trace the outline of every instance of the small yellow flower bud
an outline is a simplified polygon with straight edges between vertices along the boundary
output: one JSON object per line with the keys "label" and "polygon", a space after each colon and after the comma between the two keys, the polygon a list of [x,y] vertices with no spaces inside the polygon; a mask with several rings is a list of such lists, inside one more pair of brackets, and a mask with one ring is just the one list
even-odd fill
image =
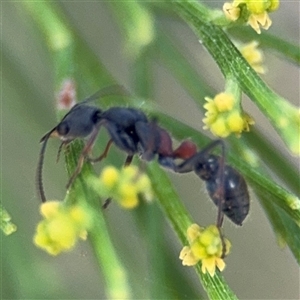
{"label": "small yellow flower bud", "polygon": [[236,6],[235,6],[231,3],[226,2],[223,6],[223,11],[227,19],[231,20],[232,21],[236,21],[240,16],[240,8]]}
{"label": "small yellow flower bud", "polygon": [[108,167],[106,168],[105,168],[101,174],[101,175],[100,179],[104,185],[108,188],[112,188],[115,185],[119,178],[119,172],[116,168],[112,167]]}
{"label": "small yellow flower bud", "polygon": [[261,33],[260,26],[264,29],[267,30],[272,24],[272,22],[267,13],[268,12],[264,12],[262,13],[257,15],[253,14],[249,16],[248,23],[259,35]]}
{"label": "small yellow flower bud", "polygon": [[279,6],[279,0],[235,0],[231,3],[225,3],[223,7],[224,15],[230,20],[235,21],[239,19],[240,15],[248,16],[248,20],[247,22],[259,35],[261,32],[260,27],[267,30],[271,26],[272,22],[267,13],[277,10]]}
{"label": "small yellow flower bud", "polygon": [[151,201],[153,198],[153,194],[150,180],[146,175],[141,173],[139,169],[135,166],[131,165],[129,167],[123,168],[119,171],[113,167],[106,167],[102,172],[100,177],[100,181],[93,181],[93,186],[97,192],[101,197],[110,198],[115,200],[123,207],[128,209],[133,208],[137,206],[139,201],[138,195],[143,196],[147,201]]}
{"label": "small yellow flower bud", "polygon": [[[206,98],[204,99],[208,102],[204,104],[204,108],[207,109],[203,123],[205,124],[204,129],[210,129],[213,134],[222,138],[228,137],[231,133],[240,134],[243,130],[248,131],[249,129],[249,125],[253,124],[253,121],[248,115],[241,111],[239,95],[237,91],[237,100],[232,93],[227,92],[223,92],[216,95],[214,99]],[[227,89],[234,90],[235,84],[236,83],[228,81],[229,83]]]}
{"label": "small yellow flower bud", "polygon": [[[202,272],[204,273],[208,272],[212,276],[214,276],[216,267],[221,271],[225,268],[225,263],[221,257],[223,253],[223,246],[222,239],[220,235],[219,230],[214,224],[206,228],[200,228],[197,224],[193,224],[187,229],[187,234],[190,246],[185,246],[180,253],[179,257],[182,261],[182,265],[190,266],[194,265],[201,261],[202,265]],[[226,254],[228,254],[231,246],[229,241],[226,239],[224,240],[226,247]]]}
{"label": "small yellow flower bud", "polygon": [[198,260],[201,260],[208,257],[207,250],[205,246],[201,244],[202,243],[198,240],[195,241],[195,242],[191,244],[190,249],[191,247],[191,252],[192,252],[194,256],[198,258]]}
{"label": "small yellow flower bud", "polygon": [[119,204],[123,205],[121,206],[127,209],[131,209],[135,208],[138,204],[138,197],[135,195],[134,195],[130,197],[126,196],[123,198],[121,203]]}
{"label": "small yellow flower bud", "polygon": [[202,232],[199,238],[199,242],[204,246],[207,247],[213,243],[215,238],[215,233],[213,229],[216,226],[209,226],[211,227],[207,227],[206,230]]}
{"label": "small yellow flower bud", "polygon": [[120,205],[121,205],[125,208],[131,209],[137,206],[138,203],[137,192],[136,186],[124,184],[120,186],[118,190],[120,195]]}
{"label": "small yellow flower bud", "polygon": [[61,204],[59,201],[48,201],[44,203],[43,203],[40,208],[41,214],[46,218],[50,218],[57,214],[58,209]]}
{"label": "small yellow flower bud", "polygon": [[207,110],[207,113],[208,111],[210,115],[217,115],[218,111],[215,103],[214,100],[208,97],[203,98],[208,102],[206,103],[205,103],[203,107]]}
{"label": "small yellow flower bud", "polygon": [[199,260],[194,256],[191,250],[188,246],[185,246],[181,251],[179,257],[182,261],[182,264],[185,266],[192,266],[198,263]]}
{"label": "small yellow flower bud", "polygon": [[211,132],[215,135],[223,138],[227,137],[230,133],[227,128],[226,123],[224,118],[220,117],[214,122],[214,123],[210,125]]}
{"label": "small yellow flower bud", "polygon": [[73,247],[75,243],[76,239],[76,230],[68,218],[66,217],[61,216],[61,217],[54,220],[49,223],[48,228],[49,235],[50,239],[58,244],[64,249],[68,249]]}
{"label": "small yellow flower bud", "polygon": [[226,93],[221,93],[217,95],[216,95],[214,99],[214,101],[218,111],[221,112],[228,111],[232,110],[234,103],[234,97],[232,94]]}
{"label": "small yellow flower bud", "polygon": [[35,237],[34,235],[34,243],[48,252],[49,254],[56,255],[63,251],[71,249],[75,244],[78,238],[86,238],[87,230],[91,225],[91,218],[87,209],[79,206],[67,206],[61,202],[49,202],[42,205],[41,211],[45,219],[38,224]]}
{"label": "small yellow flower bud", "polygon": [[243,131],[244,125],[244,121],[239,112],[236,111],[231,114],[230,115],[227,120],[227,123],[231,132],[237,133],[241,133]]}
{"label": "small yellow flower bud", "polygon": [[246,0],[247,7],[250,13],[251,12],[253,14],[260,14],[264,12],[268,7],[269,5],[268,1],[262,0],[248,0],[247,2]]}
{"label": "small yellow flower bud", "polygon": [[187,230],[187,236],[190,243],[192,242],[197,238],[198,238],[200,234],[203,229],[197,224],[196,225],[195,223],[190,226],[189,227]]}

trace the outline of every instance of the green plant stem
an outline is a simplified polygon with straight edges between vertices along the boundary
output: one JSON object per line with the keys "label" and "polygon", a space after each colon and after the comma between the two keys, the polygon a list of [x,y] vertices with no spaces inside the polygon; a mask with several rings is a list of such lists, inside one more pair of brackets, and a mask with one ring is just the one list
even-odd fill
{"label": "green plant stem", "polygon": [[240,85],[242,89],[258,106],[263,113],[267,116],[271,123],[293,154],[300,154],[299,136],[300,120],[298,109],[290,104],[285,99],[278,95],[266,85],[246,61],[224,32],[218,27],[212,24],[207,21],[208,14],[207,11],[203,11],[203,6],[193,1],[185,0],[184,1],[172,0],[173,7],[180,17],[184,19],[193,30],[200,40],[203,46],[207,49],[214,59],[225,77],[230,77],[235,78]]}
{"label": "green plant stem", "polygon": [[[106,294],[109,299],[130,299],[131,292],[128,284],[126,272],[119,259],[111,241],[108,232],[102,213],[99,210],[99,203],[96,202],[97,197],[86,184],[85,178],[93,174],[92,167],[86,164],[74,184],[66,198],[66,201],[73,203],[81,201],[89,205],[93,208],[95,216],[94,219],[94,225],[89,232],[89,236],[94,250],[105,279],[106,285]],[[56,7],[53,3],[47,2],[30,2],[26,1],[22,3],[32,17],[39,25],[52,54],[55,72],[55,79],[58,90],[65,79],[73,79],[76,64],[74,52],[75,45],[74,44],[73,34],[64,20],[59,14]],[[66,152],[66,163],[68,174],[71,175],[77,164],[77,158],[82,148],[82,142],[71,143]]]}
{"label": "green plant stem", "polygon": [[[157,163],[153,162],[148,164],[147,168],[148,174],[151,180],[153,188],[159,199],[159,203],[164,213],[169,220],[174,230],[182,243],[182,244],[186,244],[186,233],[187,229],[193,222],[191,217],[183,205],[180,199],[172,187],[172,185],[166,173],[161,169]],[[210,299],[238,299],[231,290],[221,274],[218,271],[213,278],[208,274],[204,274],[202,273],[200,264],[196,264],[195,269]]]}
{"label": "green plant stem", "polygon": [[[165,267],[165,258],[168,247],[166,240],[163,234],[156,234],[161,231],[164,222],[163,215],[160,211],[158,205],[152,205],[142,204],[135,212],[135,216],[138,223],[138,227],[140,231],[140,237],[145,240],[148,258],[147,263],[148,275],[150,279],[148,287],[149,291],[149,297],[152,299],[164,298],[165,299],[170,299],[174,297],[170,288],[166,289],[165,286],[172,287],[172,278],[176,278],[176,275],[168,272],[169,276],[166,276]],[[131,76],[135,89],[137,95],[146,99],[151,99],[153,92],[153,83],[150,54],[147,47],[133,60],[131,68]],[[163,285],[160,283],[162,282],[166,283]]]}

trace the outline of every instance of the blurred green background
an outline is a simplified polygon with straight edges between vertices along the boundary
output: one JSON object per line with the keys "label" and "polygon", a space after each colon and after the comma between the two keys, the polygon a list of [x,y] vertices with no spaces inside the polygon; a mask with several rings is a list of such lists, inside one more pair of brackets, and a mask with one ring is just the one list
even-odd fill
{"label": "blurred green background", "polygon": [[[1,128],[2,134],[1,165],[1,190],[2,202],[18,227],[18,231],[9,237],[1,236],[1,299],[105,299],[102,277],[89,244],[81,242],[72,252],[52,257],[34,246],[32,240],[36,225],[40,219],[39,204],[35,189],[35,170],[39,153],[39,138],[56,124],[54,74],[51,57],[38,29],[22,5],[16,2],[1,2],[2,29]],[[294,258],[288,249],[280,249],[267,219],[255,197],[251,193],[251,212],[243,227],[238,228],[226,220],[225,230],[233,245],[232,254],[226,259],[227,265],[224,276],[240,299],[299,299],[299,269]],[[57,2],[65,17],[120,84],[130,87],[133,80],[130,76],[130,58],[125,54],[123,37],[108,4],[104,2]],[[136,222],[136,214],[122,210],[114,204],[105,213],[115,246],[125,267],[131,269],[133,274],[130,278],[137,299],[148,298],[147,288],[157,279],[148,276],[149,260],[148,249]],[[161,110],[201,131],[203,115],[196,108],[194,103],[157,59],[152,57],[154,98]],[[201,46],[190,29],[173,15],[157,15],[157,21],[170,36],[175,36],[181,50],[215,90],[223,90],[223,78],[210,56]],[[162,281],[155,282],[167,290],[166,294],[173,294],[182,299],[189,299],[194,295],[204,293],[192,268],[182,267],[178,257],[181,246],[167,222],[162,222],[158,235],[164,234],[169,246],[166,258],[162,266],[162,272],[178,281],[177,288]],[[216,209],[206,194],[204,185],[194,174],[182,176],[170,174],[186,206],[195,220],[202,224],[209,224],[215,221]],[[299,68],[282,60],[272,53],[265,53],[269,73],[263,77],[277,92],[295,104],[299,104]],[[280,10],[272,15],[273,24],[269,32],[299,44],[299,2],[282,2]],[[48,195],[54,199],[62,199],[65,192],[64,188],[67,178],[63,162],[55,164],[56,153],[59,142],[53,140],[48,144],[44,175],[44,184]],[[280,147],[285,158],[298,165],[298,160],[291,157],[268,122],[251,102],[245,99],[245,108],[255,117],[257,126],[271,138],[276,147]],[[87,97],[95,90],[85,90],[79,97]],[[80,59],[83,63],[86,55],[82,53]],[[222,0],[215,4],[221,8]],[[154,203],[149,209],[156,209]],[[86,78],[80,78],[84,83]]]}

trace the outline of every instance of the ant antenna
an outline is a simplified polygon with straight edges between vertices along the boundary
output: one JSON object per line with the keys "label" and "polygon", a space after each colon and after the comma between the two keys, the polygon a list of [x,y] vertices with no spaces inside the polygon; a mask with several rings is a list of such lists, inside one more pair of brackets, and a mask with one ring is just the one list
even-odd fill
{"label": "ant antenna", "polygon": [[39,158],[36,174],[36,182],[38,194],[39,194],[42,201],[42,202],[46,202],[46,198],[43,186],[42,173],[44,158],[45,151],[48,140],[53,130],[52,130],[46,134],[41,140],[42,144],[43,143],[41,148]]}

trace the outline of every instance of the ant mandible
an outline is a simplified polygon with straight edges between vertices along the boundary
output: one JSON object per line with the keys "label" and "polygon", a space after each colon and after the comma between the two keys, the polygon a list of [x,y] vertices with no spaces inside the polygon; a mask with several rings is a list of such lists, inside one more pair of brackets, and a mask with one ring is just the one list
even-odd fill
{"label": "ant mandible", "polygon": [[[93,162],[100,161],[106,157],[112,142],[120,149],[127,153],[127,157],[125,163],[125,167],[130,164],[134,155],[139,154],[143,160],[150,161],[158,154],[158,162],[169,160],[170,165],[175,158],[185,159],[193,155],[196,151],[196,147],[191,141],[183,141],[177,149],[173,150],[172,145],[172,140],[167,131],[157,125],[155,120],[149,121],[144,113],[140,110],[134,108],[116,107],[112,107],[105,111],[93,106],[88,105],[87,103],[97,98],[106,96],[119,91],[123,94],[126,94],[124,89],[119,86],[110,86],[99,91],[92,96],[74,106],[70,110],[57,125],[43,136],[40,141],[42,144],[36,175],[38,193],[43,203],[46,201],[42,178],[42,169],[47,142],[50,137],[58,137],[62,142],[58,151],[57,161],[62,148],[77,138],[88,138],[79,157],[76,168],[69,180],[66,186],[68,190],[81,170],[85,159]],[[103,153],[98,158],[90,158],[88,156],[92,149],[99,132],[101,125],[105,127],[110,135],[110,139],[107,144]]]}

